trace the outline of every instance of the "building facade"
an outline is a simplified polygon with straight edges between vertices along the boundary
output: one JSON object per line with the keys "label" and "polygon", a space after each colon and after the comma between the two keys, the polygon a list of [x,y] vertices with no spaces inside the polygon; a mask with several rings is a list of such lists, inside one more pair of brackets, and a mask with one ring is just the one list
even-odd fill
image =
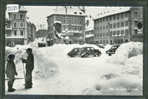
{"label": "building facade", "polygon": [[141,27],[141,29],[137,27],[139,23],[141,26],[143,22],[143,11],[141,7],[133,7],[126,10],[121,12],[122,11],[115,13],[114,11],[114,13],[102,16],[94,20],[94,25],[95,41],[96,43],[109,44],[119,44],[124,42],[133,41],[142,41],[143,39],[143,31]]}
{"label": "building facade", "polygon": [[6,40],[6,45],[13,44],[11,43],[16,44],[21,44],[21,45],[29,43],[29,42],[34,40],[35,36],[36,29],[35,25],[29,22],[27,22],[27,15],[26,17],[27,11],[24,9],[22,9],[21,6],[18,12],[10,12],[8,13],[9,17],[9,19],[7,19],[5,28],[6,32],[5,34]]}
{"label": "building facade", "polygon": [[82,16],[80,12],[79,15],[75,13],[73,14],[53,14],[47,17],[48,29],[48,33],[50,36],[48,37],[53,38],[54,36],[54,28],[53,28],[55,23],[57,22],[61,24],[61,28],[60,26],[61,30],[62,34],[63,34],[73,42],[75,43],[84,41],[85,25],[85,17],[83,14]]}
{"label": "building facade", "polygon": [[34,41],[35,39],[36,30],[36,26],[32,23],[31,22],[27,22],[27,41],[28,43]]}
{"label": "building facade", "polygon": [[85,42],[88,43],[92,43],[90,44],[94,43],[94,30],[93,29],[91,30],[86,30],[85,33]]}
{"label": "building facade", "polygon": [[9,17],[9,22],[6,26],[6,44],[8,45],[9,43],[22,44],[28,43],[27,42],[27,26],[26,15],[27,11],[25,10],[19,10],[19,12],[10,12],[8,13]]}
{"label": "building facade", "polygon": [[36,32],[35,36],[36,38],[45,37],[47,36],[48,32],[46,29],[40,29]]}

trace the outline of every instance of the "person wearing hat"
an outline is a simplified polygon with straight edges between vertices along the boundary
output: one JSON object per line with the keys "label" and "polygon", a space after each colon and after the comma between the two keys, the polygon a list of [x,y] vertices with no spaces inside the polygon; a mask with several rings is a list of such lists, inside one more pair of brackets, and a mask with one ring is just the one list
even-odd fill
{"label": "person wearing hat", "polygon": [[17,75],[15,63],[14,64],[15,55],[14,54],[10,54],[9,56],[8,54],[8,58],[6,68],[6,74],[8,78],[8,92],[13,92],[16,90],[13,88],[13,84],[15,79],[15,75]]}
{"label": "person wearing hat", "polygon": [[24,68],[26,68],[25,81],[25,89],[32,88],[32,72],[34,68],[34,56],[32,52],[32,50],[33,49],[29,48],[26,50],[27,56],[28,54],[27,59],[23,59],[22,57],[22,62],[25,63],[26,63],[26,67]]}

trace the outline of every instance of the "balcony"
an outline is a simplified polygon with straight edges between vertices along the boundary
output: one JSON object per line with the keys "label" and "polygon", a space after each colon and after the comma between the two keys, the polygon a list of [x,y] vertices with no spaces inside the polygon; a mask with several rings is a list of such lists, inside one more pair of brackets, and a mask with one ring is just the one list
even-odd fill
{"label": "balcony", "polygon": [[6,30],[12,30],[12,27],[10,27],[6,26],[5,29]]}

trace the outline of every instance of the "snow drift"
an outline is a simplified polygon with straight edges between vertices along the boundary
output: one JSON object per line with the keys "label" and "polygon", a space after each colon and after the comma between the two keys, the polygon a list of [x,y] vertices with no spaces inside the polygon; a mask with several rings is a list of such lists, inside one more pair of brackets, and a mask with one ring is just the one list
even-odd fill
{"label": "snow drift", "polygon": [[142,55],[143,53],[143,43],[139,42],[129,42],[121,45],[120,46],[117,50],[115,54],[116,55],[114,55],[107,60],[107,62],[115,63],[120,64],[125,64],[126,61],[130,58],[138,55]]}
{"label": "snow drift", "polygon": [[[18,91],[19,88],[21,90],[23,81],[16,81],[15,84],[16,92],[13,93],[16,94],[23,94],[21,93],[28,94],[37,94],[60,95],[142,95],[142,88],[143,74],[142,66],[143,64],[142,43],[136,42],[132,42],[126,43],[121,45],[116,54],[112,56],[109,56],[104,53],[100,57],[86,58],[68,58],[67,53],[71,50],[76,47],[84,47],[89,46],[94,47],[102,52],[105,52],[105,49],[102,49],[96,46],[97,45],[87,44],[82,45],[76,44],[56,44],[52,46],[48,47],[39,48],[35,46],[33,46],[36,42],[36,41],[32,43],[24,47],[22,46],[11,48],[6,48],[8,52],[8,53],[13,52],[17,55],[16,60],[18,60],[18,62],[16,62],[17,69],[20,68],[18,71],[18,75],[19,77],[22,72],[23,68],[22,70],[23,65],[21,61],[19,61],[21,57],[25,57],[25,49],[28,47],[32,47],[35,59],[35,68],[33,72],[33,77],[34,85],[32,89],[26,91]],[[110,47],[110,45],[107,46],[106,49]],[[123,57],[124,61],[122,59]]]}

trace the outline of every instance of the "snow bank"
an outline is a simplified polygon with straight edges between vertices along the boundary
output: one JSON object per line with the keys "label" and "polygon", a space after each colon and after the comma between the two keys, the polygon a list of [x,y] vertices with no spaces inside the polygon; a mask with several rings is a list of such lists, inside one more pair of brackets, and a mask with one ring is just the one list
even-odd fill
{"label": "snow bank", "polygon": [[133,75],[120,75],[116,76],[112,77],[114,78],[108,79],[104,79],[100,78],[98,81],[98,82],[95,87],[97,91],[98,90],[101,93],[103,93],[103,95],[132,95],[130,94],[134,95],[138,95],[136,94],[140,95],[138,94],[142,95],[142,79],[139,79],[137,76]]}
{"label": "snow bank", "polygon": [[137,55],[139,56],[132,57],[128,59],[125,63],[125,66],[122,67],[122,72],[125,74],[137,75],[141,80],[143,77],[143,55]]}
{"label": "snow bank", "polygon": [[143,54],[143,43],[139,42],[131,42],[127,43],[120,45],[121,46],[117,49],[116,54],[111,57],[106,61],[109,62],[117,64],[125,64],[126,60],[127,60],[131,57]]}
{"label": "snow bank", "polygon": [[[143,58],[142,51],[140,54],[140,50],[132,55],[128,53],[133,52],[131,49],[135,48],[136,50],[142,48],[137,45],[137,43],[132,42],[131,43],[127,43],[120,46],[122,47],[118,49],[118,53],[115,53],[118,55],[110,56],[109,56],[104,53],[100,57],[88,58],[69,58],[67,55],[68,52],[74,48],[79,47],[94,47],[99,49],[103,51],[106,50],[100,48],[95,45],[91,44],[86,44],[82,45],[76,44],[56,44],[50,47],[46,47],[40,48],[31,46],[31,42],[28,46],[20,46],[11,48],[6,48],[9,53],[12,51],[13,52],[17,55],[16,60],[19,60],[23,55],[24,57],[25,49],[27,47],[32,47],[33,49],[34,56],[35,60],[35,68],[33,72],[33,79],[34,87],[31,89],[27,91],[15,91],[19,94],[23,93],[28,94],[41,94],[56,95],[54,94],[69,95],[142,95],[142,72]],[[18,74],[23,73],[22,70],[23,65],[21,61],[17,61],[19,62],[15,65],[19,67],[15,67],[20,69],[20,70]],[[118,59],[116,57],[120,55],[120,57],[122,57],[126,58],[126,61],[124,61],[124,64],[121,64],[120,58]],[[106,58],[108,62],[109,58],[112,61],[109,63],[106,62]],[[15,81],[17,86],[15,88],[21,89],[19,88],[17,84],[19,82]],[[128,51],[127,54],[124,50]],[[132,46],[133,43],[136,45]],[[108,45],[105,47],[109,46],[110,48],[110,45]],[[123,51],[125,53],[120,53]],[[120,62],[115,62],[115,61],[119,61]]]}
{"label": "snow bank", "polygon": [[49,48],[43,48],[45,49],[40,48],[38,49],[34,49],[34,53],[35,63],[35,71],[34,69],[35,73],[35,76],[33,76],[37,79],[40,79],[45,78],[43,79],[47,78],[46,79],[51,77],[55,75],[58,71],[58,69],[55,63],[53,63],[49,57],[50,57],[48,52],[51,52],[47,50],[49,50]]}

